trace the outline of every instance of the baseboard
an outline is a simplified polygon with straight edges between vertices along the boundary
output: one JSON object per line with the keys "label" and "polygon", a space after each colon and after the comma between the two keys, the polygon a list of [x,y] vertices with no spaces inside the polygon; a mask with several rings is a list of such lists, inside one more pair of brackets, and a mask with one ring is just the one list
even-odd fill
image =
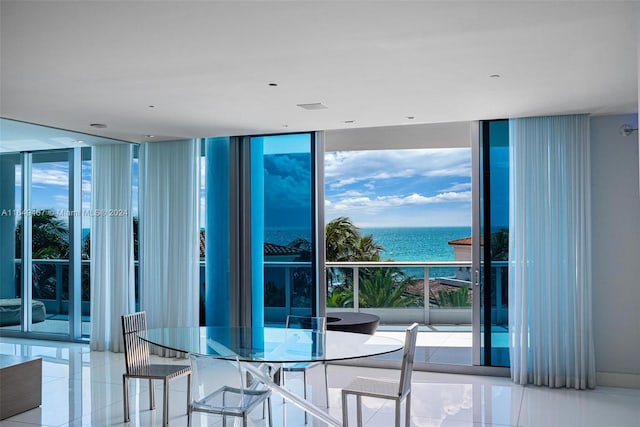
{"label": "baseboard", "polygon": [[596,372],[596,380],[597,386],[617,387],[630,388],[636,388],[640,389],[640,374],[617,373],[607,372]]}

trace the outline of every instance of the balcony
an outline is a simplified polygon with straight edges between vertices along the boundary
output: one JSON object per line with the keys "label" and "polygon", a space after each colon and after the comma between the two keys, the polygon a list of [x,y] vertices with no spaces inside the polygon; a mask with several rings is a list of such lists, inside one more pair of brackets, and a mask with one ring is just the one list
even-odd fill
{"label": "balcony", "polygon": [[[471,261],[435,261],[428,262],[326,262],[327,315],[339,311],[370,313],[381,317],[377,334],[401,338],[405,326],[416,321],[420,326],[418,360],[442,363],[471,364],[472,289],[470,279]],[[288,314],[307,314],[312,301],[311,262],[265,262],[265,323],[283,323]],[[46,311],[46,320],[32,325],[33,331],[65,334],[68,330],[69,295],[68,288],[69,260],[39,259],[34,261],[33,299],[44,304]],[[506,293],[506,261],[492,267],[501,270],[496,276],[496,294],[492,314],[497,324],[507,326]],[[90,260],[82,260],[82,331],[84,336],[90,335]],[[16,260],[16,297],[20,297],[21,260]],[[204,292],[205,262],[200,261],[200,289]],[[19,329],[19,325],[3,325],[1,329]],[[138,287],[136,279],[136,304],[138,295]]]}

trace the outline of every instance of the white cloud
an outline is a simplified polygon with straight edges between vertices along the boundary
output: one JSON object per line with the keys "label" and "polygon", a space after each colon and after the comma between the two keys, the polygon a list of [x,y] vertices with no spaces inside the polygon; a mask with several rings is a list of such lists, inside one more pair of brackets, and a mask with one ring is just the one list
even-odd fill
{"label": "white cloud", "polygon": [[358,182],[396,178],[408,178],[420,176],[430,177],[465,176],[471,176],[471,150],[467,148],[452,148],[448,149],[389,150],[379,150],[325,153],[325,181],[331,188],[335,189]]}
{"label": "white cloud", "polygon": [[413,205],[422,205],[446,203],[467,203],[471,201],[471,191],[465,191],[463,192],[448,192],[440,193],[434,196],[425,196],[415,193],[408,195],[404,195],[380,196],[372,198],[366,196],[350,197],[346,197],[331,203],[332,211],[339,212],[337,211],[349,212],[355,209],[364,209],[378,211],[384,208],[388,208]]}
{"label": "white cloud", "polygon": [[471,190],[472,185],[469,181],[469,183],[453,183],[452,185],[445,189],[441,190],[443,192],[453,192],[465,190]]}
{"label": "white cloud", "polygon": [[350,190],[345,192],[337,194],[334,196],[335,198],[348,197],[358,197],[363,196],[366,194],[356,190]]}
{"label": "white cloud", "polygon": [[54,165],[44,166],[40,165],[32,169],[32,184],[36,186],[41,185],[69,186],[69,177],[68,170],[57,167]]}

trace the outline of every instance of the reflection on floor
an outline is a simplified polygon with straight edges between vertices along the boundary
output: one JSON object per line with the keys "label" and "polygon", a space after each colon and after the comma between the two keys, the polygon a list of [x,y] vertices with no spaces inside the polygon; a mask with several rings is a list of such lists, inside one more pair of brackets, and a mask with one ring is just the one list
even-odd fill
{"label": "reflection on floor", "polygon": [[[32,332],[38,332],[55,334],[68,335],[69,333],[69,320],[63,317],[67,316],[59,316],[63,318],[55,318],[58,317],[54,315],[52,316],[48,316],[44,321],[35,323],[32,324]],[[83,320],[81,323],[81,329],[83,336],[90,336],[91,325],[90,321]],[[1,329],[20,331],[22,327],[19,325],[3,326]]]}
{"label": "reflection on floor", "polygon": [[[601,387],[591,391],[560,390],[516,385],[506,378],[416,372],[413,377],[412,426],[437,427],[487,426],[636,427],[640,425],[640,390]],[[123,425],[122,374],[124,367],[123,355],[106,352],[91,352],[86,344],[39,341],[9,338],[0,338],[0,354],[43,356],[43,402],[41,407],[0,422],[0,427],[55,426],[104,426]],[[340,419],[340,388],[344,386],[356,375],[395,378],[397,371],[331,365],[329,369],[330,413]],[[162,417],[161,405],[162,391],[160,385],[156,389],[157,410],[149,410],[147,382],[135,383],[131,388],[132,426],[148,426],[161,425]],[[394,411],[392,405],[378,400],[363,398],[363,419],[367,427],[386,427],[393,424]],[[186,426],[186,381],[180,379],[172,386],[170,404],[170,426]],[[275,426],[298,426],[305,424],[302,412],[288,404],[283,406],[281,398],[273,398]],[[323,401],[321,394],[323,389],[321,369],[308,377],[313,400]],[[195,416],[193,426],[222,425],[215,416],[205,419]],[[258,410],[252,415],[251,426],[268,425],[261,419],[262,411]],[[291,377],[287,382],[294,389],[301,393],[302,381]],[[355,401],[350,401],[350,425],[355,425]],[[184,360],[176,361],[161,359],[163,363],[184,363]]]}

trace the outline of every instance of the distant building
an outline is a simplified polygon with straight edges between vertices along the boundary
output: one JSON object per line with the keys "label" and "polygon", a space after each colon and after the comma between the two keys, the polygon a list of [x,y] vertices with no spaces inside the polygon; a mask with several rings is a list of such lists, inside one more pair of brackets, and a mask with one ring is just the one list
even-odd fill
{"label": "distant building", "polygon": [[300,254],[298,250],[286,246],[265,242],[264,245],[264,253],[265,261],[271,261],[290,262],[295,260]]}
{"label": "distant building", "polygon": [[447,243],[454,248],[454,261],[472,261],[472,237],[467,237],[450,241]]}
{"label": "distant building", "polygon": [[[454,249],[454,261],[472,261],[472,237],[463,238],[454,240],[448,242]],[[455,280],[471,281],[471,267],[456,267],[455,276]]]}
{"label": "distant building", "polygon": [[[286,262],[292,262],[302,254],[299,250],[282,245],[265,242],[264,245],[264,253],[265,261]],[[200,258],[204,260],[205,254],[205,230],[200,230]]]}

